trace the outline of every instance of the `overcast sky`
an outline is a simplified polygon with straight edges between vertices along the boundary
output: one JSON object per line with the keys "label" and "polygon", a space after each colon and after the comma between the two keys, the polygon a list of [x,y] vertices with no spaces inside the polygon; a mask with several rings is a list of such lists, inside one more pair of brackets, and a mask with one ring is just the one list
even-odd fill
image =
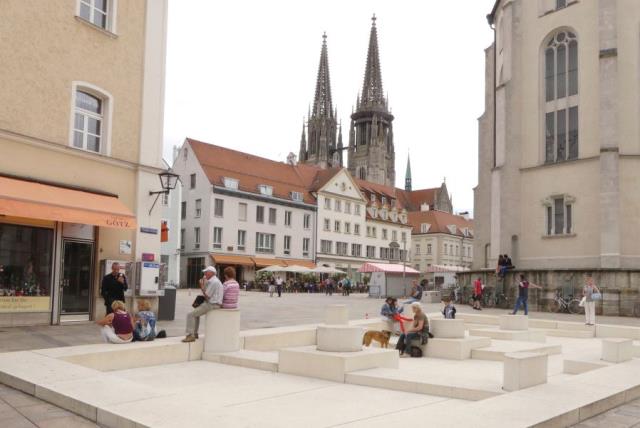
{"label": "overcast sky", "polygon": [[484,110],[484,50],[492,41],[493,36],[485,18],[495,0],[389,0],[251,1],[170,0],[169,7],[165,124],[165,158],[170,160],[172,147],[188,137],[281,161],[291,152],[298,154],[302,122],[313,99],[323,32],[327,32],[327,39],[333,100],[343,124],[344,144],[348,144],[349,115],[362,85],[372,14],[376,13],[384,90],[388,93],[394,120],[397,186],[403,187],[408,150],[411,154],[414,189],[439,186],[445,176],[456,211],[473,210],[473,188],[477,182],[477,120]]}

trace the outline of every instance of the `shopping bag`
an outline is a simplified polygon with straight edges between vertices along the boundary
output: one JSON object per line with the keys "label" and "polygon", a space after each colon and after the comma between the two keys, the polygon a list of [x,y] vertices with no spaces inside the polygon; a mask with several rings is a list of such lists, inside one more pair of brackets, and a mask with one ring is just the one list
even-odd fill
{"label": "shopping bag", "polygon": [[595,301],[596,300],[602,300],[602,294],[600,293],[593,293],[592,295],[592,299]]}
{"label": "shopping bag", "polygon": [[585,306],[586,299],[587,298],[583,296],[579,303],[580,308]]}

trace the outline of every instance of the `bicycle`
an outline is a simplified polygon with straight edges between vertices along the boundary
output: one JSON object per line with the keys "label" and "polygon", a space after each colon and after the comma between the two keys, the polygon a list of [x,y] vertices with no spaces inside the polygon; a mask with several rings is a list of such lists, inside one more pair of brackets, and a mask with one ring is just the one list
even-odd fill
{"label": "bicycle", "polygon": [[572,314],[578,314],[582,313],[583,309],[580,305],[580,300],[572,296],[574,295],[569,295],[568,299],[566,299],[560,294],[560,290],[556,290],[555,297],[550,303],[549,306],[550,311],[557,313],[563,311]]}

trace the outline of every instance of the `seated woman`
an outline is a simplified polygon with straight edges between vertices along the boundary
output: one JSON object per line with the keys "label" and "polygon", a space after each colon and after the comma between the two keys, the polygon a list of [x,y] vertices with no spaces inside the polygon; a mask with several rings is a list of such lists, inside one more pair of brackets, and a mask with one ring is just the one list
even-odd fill
{"label": "seated woman", "polygon": [[102,326],[101,333],[103,338],[106,343],[122,344],[131,342],[133,338],[133,319],[127,311],[124,302],[117,300],[111,304],[112,311],[114,312],[107,315],[101,320],[96,321],[97,324]]}
{"label": "seated woman", "polygon": [[401,332],[405,334],[405,329],[403,321],[412,321],[412,319],[403,317],[401,314],[404,308],[398,308],[397,303],[397,299],[392,297],[387,297],[384,304],[381,309],[381,315],[391,322],[398,322]]}
{"label": "seated woman", "polygon": [[429,324],[427,316],[423,311],[420,302],[413,302],[411,306],[414,316],[412,325],[407,332],[400,335],[396,347],[400,351],[400,355],[403,356],[407,347],[411,346],[411,342],[414,340],[419,340],[421,344],[425,344],[428,339],[429,333]]}
{"label": "seated woman", "polygon": [[157,338],[162,338],[166,337],[166,332],[163,330],[157,332],[156,327],[156,314],[151,310],[151,306],[149,300],[137,300],[137,307],[138,311],[135,315],[134,320],[134,328],[133,333],[134,341],[151,341]]}

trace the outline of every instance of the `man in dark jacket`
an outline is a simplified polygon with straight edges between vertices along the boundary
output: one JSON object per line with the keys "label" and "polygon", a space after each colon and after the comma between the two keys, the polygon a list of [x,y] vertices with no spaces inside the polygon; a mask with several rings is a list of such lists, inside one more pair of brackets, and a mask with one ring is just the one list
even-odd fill
{"label": "man in dark jacket", "polygon": [[106,314],[109,314],[113,312],[111,306],[112,302],[116,300],[125,301],[124,293],[128,288],[127,280],[124,274],[120,273],[120,266],[118,262],[114,262],[112,265],[112,272],[103,277],[101,288],[101,294],[103,298],[106,309]]}

